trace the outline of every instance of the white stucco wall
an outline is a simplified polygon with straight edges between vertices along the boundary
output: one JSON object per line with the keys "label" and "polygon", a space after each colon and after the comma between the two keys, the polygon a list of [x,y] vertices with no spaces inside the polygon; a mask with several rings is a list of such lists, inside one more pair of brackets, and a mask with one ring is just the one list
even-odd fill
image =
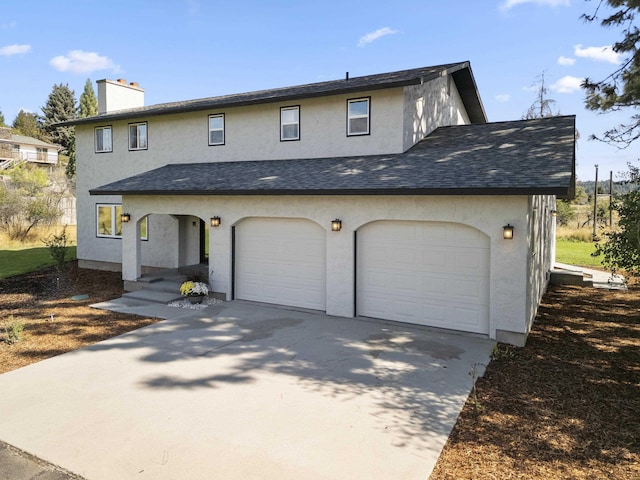
{"label": "white stucco wall", "polygon": [[[403,88],[396,88],[360,93],[356,95],[340,95],[289,102],[258,105],[149,118],[140,118],[104,124],[76,126],[78,231],[78,259],[86,260],[121,263],[120,239],[97,238],[95,233],[95,204],[100,203],[121,203],[120,196],[89,196],[88,191],[93,188],[172,163],[188,163],[303,158],[398,153],[403,150]],[[346,119],[347,99],[371,97],[371,135],[346,137]],[[151,224],[149,240],[142,245],[142,253],[146,265],[157,266],[158,258],[168,264],[164,243],[158,238],[158,231],[165,235],[177,235],[177,226]],[[280,142],[280,107],[300,104],[300,141]],[[136,121],[148,121],[148,150],[128,151],[128,124]],[[225,113],[225,146],[208,146],[208,114]],[[113,152],[94,153],[94,127],[106,125],[112,126]]]}
{"label": "white stucco wall", "polygon": [[[222,219],[222,226],[210,229],[210,266],[213,289],[230,299],[232,276],[232,226],[248,217],[306,218],[315,222],[327,230],[326,242],[327,267],[326,276],[327,314],[352,317],[354,309],[354,231],[370,222],[380,220],[405,220],[455,222],[473,227],[490,237],[490,334],[494,339],[501,331],[523,336],[528,330],[528,256],[529,252],[528,229],[529,199],[525,196],[502,197],[492,196],[463,197],[425,196],[390,197],[380,196],[347,197],[293,196],[280,197],[192,196],[179,198],[158,196],[145,197],[129,196],[123,200],[134,220],[149,214],[192,215],[205,219],[218,214]],[[124,226],[125,245],[123,278],[134,281],[137,277],[135,251],[131,237],[135,232],[132,222]],[[503,227],[507,222],[515,226],[514,240],[503,240]],[[330,232],[330,221],[336,217],[342,219],[342,231]]]}
{"label": "white stucco wall", "polygon": [[454,81],[450,76],[445,76],[424,84],[406,87],[404,91],[404,120],[403,149],[406,151],[438,127],[451,125],[468,124],[470,121]]}

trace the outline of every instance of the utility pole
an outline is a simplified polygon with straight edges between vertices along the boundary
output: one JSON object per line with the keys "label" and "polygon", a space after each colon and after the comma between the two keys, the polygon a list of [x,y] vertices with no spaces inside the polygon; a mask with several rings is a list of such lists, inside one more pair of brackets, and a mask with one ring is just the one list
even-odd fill
{"label": "utility pole", "polygon": [[613,182],[612,177],[613,179],[612,171],[610,171],[609,188],[609,227],[612,227],[613,205]]}
{"label": "utility pole", "polygon": [[593,241],[596,241],[597,237],[597,203],[598,181],[598,166],[596,163],[595,168],[595,175],[594,194],[593,217]]}

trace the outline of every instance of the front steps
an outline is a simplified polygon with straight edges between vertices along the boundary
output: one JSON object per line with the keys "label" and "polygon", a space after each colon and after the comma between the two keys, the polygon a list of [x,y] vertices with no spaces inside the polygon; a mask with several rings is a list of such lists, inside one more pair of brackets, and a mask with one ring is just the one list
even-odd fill
{"label": "front steps", "polygon": [[208,268],[204,265],[195,265],[197,266],[184,267],[177,269],[171,269],[145,274],[136,281],[126,281],[124,286],[127,291],[122,298],[126,298],[145,301],[155,303],[166,304],[181,299],[180,290],[181,284],[188,279],[189,275],[196,271],[201,272],[203,270],[208,273]]}

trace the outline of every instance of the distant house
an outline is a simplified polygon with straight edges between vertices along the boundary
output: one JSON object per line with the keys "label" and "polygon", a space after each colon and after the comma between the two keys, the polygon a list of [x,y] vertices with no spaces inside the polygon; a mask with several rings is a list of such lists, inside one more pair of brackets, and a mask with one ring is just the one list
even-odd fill
{"label": "distant house", "polygon": [[11,133],[11,129],[7,127],[0,127],[0,170],[5,169],[21,161],[24,161],[46,167],[51,167],[57,165],[58,161],[58,154],[62,147],[52,144],[30,137]]}
{"label": "distant house", "polygon": [[207,263],[212,289],[228,300],[238,299],[313,309],[342,317],[362,316],[469,332],[520,345],[524,344],[547,284],[554,259],[556,198],[571,196],[575,179],[575,116],[488,123],[469,63],[464,62],[269,90],[144,106],[144,92],[137,84],[107,80],[98,81],[99,115],[65,122],[76,127],[78,220],[78,256],[81,266],[122,271],[126,288],[134,289],[144,272]]}

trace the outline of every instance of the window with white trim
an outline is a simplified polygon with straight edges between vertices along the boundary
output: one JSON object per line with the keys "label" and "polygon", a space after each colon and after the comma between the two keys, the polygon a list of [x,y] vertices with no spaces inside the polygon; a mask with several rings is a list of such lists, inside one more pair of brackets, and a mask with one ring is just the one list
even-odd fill
{"label": "window with white trim", "polygon": [[129,150],[145,150],[148,148],[147,133],[147,122],[141,122],[139,123],[135,123],[129,124]]}
{"label": "window with white trim", "polygon": [[208,143],[210,146],[221,145],[225,145],[225,121],[224,114],[217,114],[213,115],[209,115],[208,125],[209,137]]}
{"label": "window with white trim", "polygon": [[280,110],[280,123],[281,141],[291,141],[300,139],[300,106],[292,106],[290,107],[282,107]]}
{"label": "window with white trim", "polygon": [[112,152],[112,126],[106,126],[102,127],[95,127],[95,153],[101,153]]}
{"label": "window with white trim", "polygon": [[347,136],[366,135],[370,134],[370,98],[361,98],[359,99],[351,99],[347,101],[348,105],[347,110]]}
{"label": "window with white trim", "polygon": [[[121,204],[96,204],[96,217],[97,237],[106,238],[122,238],[122,222],[121,217],[123,210]],[[140,236],[141,240],[148,240],[148,215],[140,224]]]}

